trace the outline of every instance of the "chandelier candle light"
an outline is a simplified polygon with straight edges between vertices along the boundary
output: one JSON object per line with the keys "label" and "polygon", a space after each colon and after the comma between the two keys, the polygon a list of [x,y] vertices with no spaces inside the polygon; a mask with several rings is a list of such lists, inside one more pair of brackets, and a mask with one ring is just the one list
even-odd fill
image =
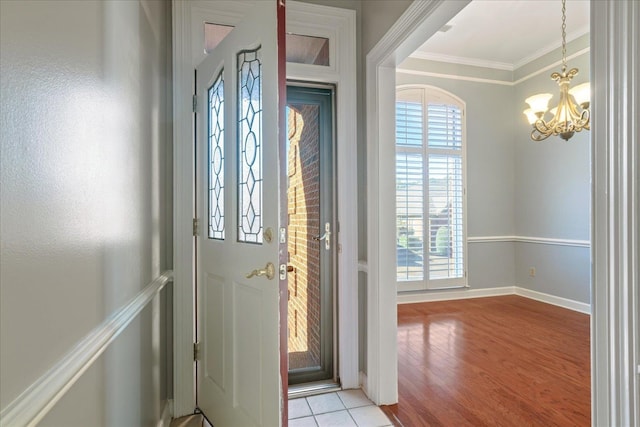
{"label": "chandelier candle light", "polygon": [[[523,112],[533,127],[531,138],[535,141],[541,141],[552,135],[558,135],[565,140],[569,140],[575,132],[579,132],[583,129],[590,130],[590,113],[589,109],[590,91],[590,83],[583,83],[569,90],[570,82],[578,73],[578,68],[573,68],[567,72],[566,55],[566,11],[565,0],[562,0],[562,69],[560,73],[556,72],[551,74],[551,79],[558,83],[560,90],[558,106],[547,111],[549,101],[554,95],[547,93],[533,95],[525,100],[531,107]],[[548,111],[552,117],[549,121],[545,121],[544,116]]]}

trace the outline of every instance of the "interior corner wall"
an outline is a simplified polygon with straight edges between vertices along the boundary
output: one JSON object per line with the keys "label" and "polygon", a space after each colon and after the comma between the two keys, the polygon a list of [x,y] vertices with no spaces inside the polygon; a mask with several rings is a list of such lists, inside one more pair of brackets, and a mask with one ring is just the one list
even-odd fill
{"label": "interior corner wall", "polygon": [[[467,213],[468,223],[467,236],[472,237],[496,237],[513,236],[515,231],[513,212],[513,202],[515,190],[515,172],[513,162],[515,151],[513,141],[513,123],[502,119],[512,114],[514,90],[512,86],[501,84],[461,80],[404,73],[400,72],[396,76],[396,85],[419,84],[434,86],[447,91],[460,98],[465,104],[467,175]],[[472,242],[468,243],[468,276],[470,289],[481,289],[512,286],[515,282],[514,267],[515,242],[505,241]]]}
{"label": "interior corner wall", "polygon": [[[0,1],[1,139],[0,173],[2,182],[0,228],[2,239],[0,266],[0,408],[4,408],[49,369],[81,339],[171,265],[171,57],[171,3],[148,0],[128,1],[4,1]],[[156,425],[166,402],[172,396],[170,344],[171,334],[171,288],[166,286],[49,413],[40,425],[136,425]]]}
{"label": "interior corner wall", "polygon": [[[531,128],[521,112],[526,106],[524,99],[536,93],[548,92],[554,94],[550,106],[558,101],[558,86],[550,77],[551,72],[560,70],[559,66],[519,82],[515,86],[516,103],[513,115],[517,125],[514,141],[516,153],[514,158],[516,175],[515,214],[516,235],[520,236],[558,240],[560,244],[517,242],[515,254],[516,286],[583,303],[590,304],[590,222],[591,190],[590,167],[590,130],[577,133],[567,142],[554,135],[541,142],[533,142],[530,137]],[[580,73],[572,80],[572,86],[589,81],[589,52],[567,61],[569,68],[577,67]],[[567,55],[576,52],[576,43],[569,43]],[[554,61],[561,56],[557,49],[551,54]],[[535,277],[530,276],[531,268],[535,268]]]}

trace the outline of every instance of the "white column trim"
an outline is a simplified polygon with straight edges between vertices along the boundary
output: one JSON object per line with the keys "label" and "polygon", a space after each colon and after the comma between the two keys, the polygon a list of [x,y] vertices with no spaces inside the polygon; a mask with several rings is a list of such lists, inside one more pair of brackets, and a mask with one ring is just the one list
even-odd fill
{"label": "white column trim", "polygon": [[593,238],[592,301],[593,306],[592,327],[592,424],[597,425],[636,426],[640,424],[640,398],[638,365],[640,360],[639,309],[640,299],[638,286],[640,249],[639,244],[639,144],[640,137],[639,110],[640,88],[638,77],[640,70],[640,4],[636,1],[615,0],[591,2],[591,30],[592,119],[592,234]]}

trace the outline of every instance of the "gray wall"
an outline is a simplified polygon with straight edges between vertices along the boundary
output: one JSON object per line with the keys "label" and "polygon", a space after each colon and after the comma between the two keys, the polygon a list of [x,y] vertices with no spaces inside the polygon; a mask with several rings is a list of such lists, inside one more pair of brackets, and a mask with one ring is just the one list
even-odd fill
{"label": "gray wall", "polygon": [[362,43],[363,59],[370,50],[375,46],[391,27],[406,10],[414,0],[362,0]]}
{"label": "gray wall", "polygon": [[[170,54],[171,19],[169,2],[149,1],[98,2],[94,1],[4,1],[0,2],[1,131],[1,206],[0,231],[2,238],[0,268],[0,405],[2,409],[71,349],[74,344],[137,293],[171,263]],[[169,289],[151,303],[45,419],[42,425],[131,425],[154,425],[171,390],[169,339],[170,312]]]}
{"label": "gray wall", "polygon": [[[360,49],[358,65],[358,76],[362,76],[358,81],[358,91],[359,95],[358,116],[359,125],[358,132],[358,205],[359,259],[367,261],[367,179],[366,122],[365,118],[366,102],[365,80],[366,70],[366,56],[411,4],[413,0],[363,0],[361,4],[361,11],[359,19],[360,27],[358,31],[358,45]],[[366,290],[366,274],[361,276],[360,288]]]}
{"label": "gray wall", "polygon": [[[515,147],[513,143],[514,123],[503,119],[512,115],[514,91],[512,86],[401,73],[397,73],[396,80],[397,85],[412,84],[425,84],[445,90],[460,98],[466,103],[467,167],[467,203],[468,225],[467,233],[469,237],[492,236],[510,236],[515,234],[514,210],[515,174],[513,159],[515,154]],[[468,275],[470,288],[476,289],[513,286],[515,282],[514,267],[514,242],[472,243],[468,247]],[[435,69],[436,64],[428,64],[427,70],[441,72],[441,68]],[[417,68],[421,65],[419,61],[413,60],[412,65]],[[404,68],[407,64],[401,64],[399,68]]]}
{"label": "gray wall", "polygon": [[[552,102],[557,102],[558,85],[548,77],[560,67],[545,71],[541,70],[559,60],[561,56],[558,49],[510,73],[409,58],[398,68],[493,80],[497,82],[480,82],[398,73],[397,84],[426,84],[442,88],[463,99],[467,103],[468,234],[470,238],[484,236],[514,236],[567,240],[589,241],[590,223],[590,136],[588,130],[576,134],[568,143],[555,136],[539,143],[530,140],[531,128],[521,112],[527,107],[524,99],[535,93],[548,92],[555,94]],[[589,248],[567,244],[560,246],[539,243],[505,242],[484,243],[469,242],[469,283],[472,288],[504,286],[517,286],[584,303],[590,303],[590,279]],[[574,80],[575,85],[589,80],[589,56],[588,52],[569,60],[569,67],[579,67],[580,73]],[[568,56],[587,47],[589,36],[586,35],[568,44]],[[536,269],[536,277],[529,277],[531,267]],[[496,84],[504,81],[511,85]]]}
{"label": "gray wall", "polygon": [[[590,158],[590,131],[577,132],[567,143],[558,137],[551,137],[537,144],[529,138],[530,128],[521,113],[518,118],[515,139],[516,155],[514,160],[516,168],[515,218],[517,235],[569,240],[590,241],[590,209],[591,201]],[[551,245],[519,242],[516,246],[516,284],[525,288],[585,303],[590,303],[590,249],[585,247]],[[532,94],[543,92],[554,93],[551,103],[557,102],[557,84],[549,78],[552,71],[559,71],[560,67],[555,67],[515,85],[516,104],[514,108],[517,113],[527,108],[523,100]],[[572,82],[573,86],[589,80],[589,52],[568,61],[569,68],[579,67],[579,73]],[[541,65],[556,61],[561,57],[560,51],[556,50],[533,64],[528,64],[526,72]],[[568,45],[568,55],[588,45],[588,35]],[[533,266],[536,270],[535,277],[529,277],[529,271]]]}

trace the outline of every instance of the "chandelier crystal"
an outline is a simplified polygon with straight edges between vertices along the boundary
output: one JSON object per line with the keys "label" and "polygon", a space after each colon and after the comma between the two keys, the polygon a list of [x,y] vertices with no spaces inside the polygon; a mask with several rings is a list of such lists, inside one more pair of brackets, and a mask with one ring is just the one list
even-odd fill
{"label": "chandelier crystal", "polygon": [[[560,92],[558,105],[548,111],[548,104],[553,95],[548,93],[534,95],[524,100],[531,107],[523,112],[533,127],[531,138],[535,141],[541,141],[552,135],[559,135],[563,140],[568,140],[577,132],[590,129],[590,113],[589,109],[590,91],[590,86],[588,82],[576,86],[570,89],[570,82],[578,73],[578,68],[573,68],[567,71],[566,56],[566,0],[562,0],[562,71],[551,73],[551,79],[557,82]],[[547,113],[551,116],[549,120],[544,120]]]}

